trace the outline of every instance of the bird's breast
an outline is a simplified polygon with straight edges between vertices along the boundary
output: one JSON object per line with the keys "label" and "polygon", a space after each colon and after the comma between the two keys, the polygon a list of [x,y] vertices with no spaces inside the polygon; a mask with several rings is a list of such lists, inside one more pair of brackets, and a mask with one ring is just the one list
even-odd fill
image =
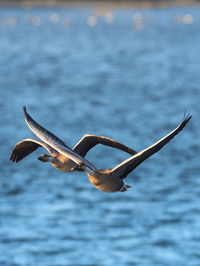
{"label": "bird's breast", "polygon": [[112,192],[116,192],[123,184],[123,183],[122,179],[112,177],[111,175],[107,174],[100,174],[96,176],[90,175],[89,173],[88,177],[91,184],[99,190],[110,193]]}
{"label": "bird's breast", "polygon": [[58,170],[64,172],[70,172],[74,170],[72,170],[76,165],[76,163],[69,159],[65,157],[59,156],[61,157],[57,157],[57,160],[54,162],[52,162],[52,166],[53,166]]}

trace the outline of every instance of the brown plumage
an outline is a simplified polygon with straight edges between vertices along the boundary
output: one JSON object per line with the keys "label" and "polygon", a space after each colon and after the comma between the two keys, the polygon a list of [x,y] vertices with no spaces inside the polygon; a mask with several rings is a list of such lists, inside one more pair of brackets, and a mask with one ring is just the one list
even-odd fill
{"label": "brown plumage", "polygon": [[41,142],[37,140],[31,139],[25,139],[17,143],[14,147],[10,157],[10,160],[14,162],[18,162],[27,156],[31,153],[35,151],[37,148],[42,147],[44,147],[51,155],[54,151],[54,153],[58,153],[48,145],[45,143]]}
{"label": "brown plumage", "polygon": [[[50,155],[43,154],[38,159],[44,162],[49,162],[57,169],[64,172],[78,171],[82,171],[86,172],[90,181],[96,188],[105,192],[115,192],[117,191],[122,192],[126,191],[130,186],[124,183],[123,179],[132,171],[145,160],[158,151],[172,139],[176,135],[182,130],[191,118],[191,116],[186,116],[183,120],[174,130],[154,144],[143,150],[137,153],[132,149],[116,141],[106,137],[91,135],[86,135],[77,143],[73,149],[71,149],[61,140],[38,124],[27,112],[25,106],[24,108],[25,120],[28,126],[35,135],[39,137],[42,141],[31,139],[26,139],[17,143],[14,148],[10,157],[10,160],[14,162],[18,162],[34,151],[39,147],[43,147],[48,151]],[[121,150],[130,153],[132,156],[115,167],[114,168],[105,170],[97,169],[88,161],[84,157],[90,149],[96,145],[101,144],[113,147]]]}

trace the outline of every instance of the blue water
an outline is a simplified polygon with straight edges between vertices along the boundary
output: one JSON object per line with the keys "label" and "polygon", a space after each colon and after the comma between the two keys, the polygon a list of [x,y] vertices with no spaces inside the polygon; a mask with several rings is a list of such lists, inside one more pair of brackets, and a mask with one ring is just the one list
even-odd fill
{"label": "blue water", "polygon": [[[199,161],[200,138],[200,76],[199,72],[200,56],[200,7],[194,7],[159,9],[146,9],[112,10],[111,23],[106,23],[104,16],[97,16],[97,11],[89,8],[66,8],[16,8],[0,9],[0,142],[1,152],[0,199],[0,265],[5,266],[110,266],[114,265],[127,266],[135,265],[140,266],[196,266],[200,265],[200,166]],[[34,137],[25,124],[22,111],[22,105],[26,105],[31,115],[40,123],[63,139],[71,147],[86,133],[109,136],[128,145],[138,151],[158,140],[177,126],[183,116],[185,109],[193,114],[193,119],[177,137],[158,153],[146,161],[127,177],[127,183],[135,187],[124,193],[106,194],[95,189],[88,181],[86,175],[79,173],[65,174],[57,171],[47,164],[43,164],[35,159],[45,151],[39,150],[17,164],[9,163],[9,155],[14,144],[24,138]],[[86,157],[98,168],[111,168],[129,156],[125,153],[98,145]],[[93,15],[97,17],[88,18],[94,25],[87,25],[88,17]]]}

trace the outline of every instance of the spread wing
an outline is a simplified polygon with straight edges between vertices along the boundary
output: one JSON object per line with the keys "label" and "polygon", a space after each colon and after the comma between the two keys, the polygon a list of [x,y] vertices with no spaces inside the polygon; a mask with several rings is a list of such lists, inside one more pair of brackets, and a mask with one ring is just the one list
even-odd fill
{"label": "spread wing", "polygon": [[120,164],[114,168],[111,171],[114,176],[117,176],[121,178],[124,178],[139,165],[145,160],[155,153],[157,152],[164,146],[182,130],[191,118],[192,116],[189,115],[184,118],[184,120],[178,126],[177,128],[176,128],[163,138],[161,139],[157,142],[145,149],[135,155],[124,161]]}
{"label": "spread wing", "polygon": [[93,165],[88,161],[78,154],[71,149],[61,140],[53,134],[44,128],[40,125],[34,120],[32,118],[27,112],[26,109],[26,107],[23,107],[25,118],[25,120],[28,126],[33,133],[43,141],[51,147],[57,151],[70,159],[79,165],[83,165],[83,164],[91,169],[95,169]]}
{"label": "spread wing", "polygon": [[112,147],[118,149],[119,149],[132,155],[136,154],[137,152],[130,148],[117,141],[107,137],[102,136],[90,135],[86,135],[81,138],[81,139],[75,146],[73,149],[75,152],[84,157],[90,149],[94,147],[95,145],[100,144]]}
{"label": "spread wing", "polygon": [[41,147],[45,148],[50,154],[57,151],[54,151],[50,146],[45,143],[41,142],[37,140],[31,139],[24,139],[16,144],[13,149],[10,158],[10,160],[14,162],[18,162],[33,152],[38,148]]}

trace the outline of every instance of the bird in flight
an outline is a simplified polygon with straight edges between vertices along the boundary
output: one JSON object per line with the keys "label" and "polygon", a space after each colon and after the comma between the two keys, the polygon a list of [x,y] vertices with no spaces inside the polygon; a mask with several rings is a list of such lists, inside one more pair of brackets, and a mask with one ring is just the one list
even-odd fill
{"label": "bird in flight", "polygon": [[[145,160],[157,152],[171,140],[176,135],[181,131],[193,116],[188,115],[184,117],[183,121],[172,131],[167,135],[152,145],[138,152],[130,148],[115,140],[106,137],[93,135],[87,135],[83,136],[73,149],[69,147],[60,139],[37,123],[28,113],[25,106],[23,107],[25,120],[30,130],[42,141],[28,138],[16,143],[11,153],[10,160],[14,162],[18,162],[40,147],[45,148],[49,154],[43,154],[37,158],[42,162],[49,162],[57,169],[63,172],[81,171],[87,174],[90,182],[98,189],[105,192],[126,192],[131,186],[126,184],[124,180],[128,175],[130,173]],[[86,153],[97,144],[103,144],[114,148],[119,149],[132,155],[132,156],[122,162],[115,167],[110,169],[98,169],[94,167],[92,163],[85,158]]]}

